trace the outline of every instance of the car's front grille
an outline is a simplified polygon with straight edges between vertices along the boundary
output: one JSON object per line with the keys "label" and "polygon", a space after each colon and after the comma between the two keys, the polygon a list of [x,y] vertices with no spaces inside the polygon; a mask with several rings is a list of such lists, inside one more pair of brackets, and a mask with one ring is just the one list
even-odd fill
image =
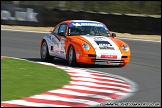
{"label": "car's front grille", "polygon": [[89,57],[96,57],[96,54],[88,54]]}
{"label": "car's front grille", "polygon": [[91,59],[92,62],[104,62],[117,63],[123,63],[125,61],[123,60],[118,60],[106,59]]}
{"label": "car's front grille", "polygon": [[122,56],[122,58],[127,58],[129,56]]}

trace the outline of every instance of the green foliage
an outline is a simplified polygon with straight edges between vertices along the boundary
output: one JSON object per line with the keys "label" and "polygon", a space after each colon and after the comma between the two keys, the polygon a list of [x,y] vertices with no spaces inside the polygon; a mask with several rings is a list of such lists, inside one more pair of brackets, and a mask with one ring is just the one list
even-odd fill
{"label": "green foliage", "polygon": [[100,12],[113,13],[130,14],[139,14],[156,15],[161,15],[161,1],[16,1],[18,2],[12,1],[1,1],[1,3],[7,3],[22,4],[39,5],[44,6],[48,8],[56,8],[60,7],[69,10],[74,10],[93,11]]}

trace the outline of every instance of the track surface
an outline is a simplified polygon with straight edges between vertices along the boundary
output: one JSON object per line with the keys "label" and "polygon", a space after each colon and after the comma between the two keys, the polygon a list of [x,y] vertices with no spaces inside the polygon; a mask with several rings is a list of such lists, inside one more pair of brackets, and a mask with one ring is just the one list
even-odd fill
{"label": "track surface", "polygon": [[[122,39],[130,45],[132,54],[130,63],[124,67],[122,68],[100,66],[86,65],[79,65],[78,67],[105,72],[105,73],[109,73],[122,76],[131,80],[137,83],[138,85],[138,90],[134,95],[123,100],[119,100],[122,102],[161,102],[161,42],[153,42],[147,41],[149,42],[140,41],[126,40]],[[39,47],[41,38],[46,34],[40,33],[19,32],[7,31],[5,31],[1,30],[1,55],[9,56],[13,57],[24,58],[30,60],[36,61],[40,61]],[[54,62],[55,64],[64,65],[66,66],[68,64],[64,61],[57,58]]]}
{"label": "track surface", "polygon": [[1,104],[2,107],[30,107],[28,106],[37,107],[48,107],[46,106],[53,107],[79,107],[100,106],[104,104],[104,103],[111,102],[111,103],[118,100],[126,98],[134,94],[135,90],[136,92],[135,84],[131,81],[125,78],[111,74],[106,73],[87,69],[80,68],[76,68],[65,66],[56,65],[52,63],[40,62],[33,62],[36,63],[40,63],[45,65],[59,68],[64,70],[71,76],[71,80],[69,84],[65,85],[61,88],[47,91],[45,91],[39,94],[35,94],[32,96],[14,100],[2,101]]}

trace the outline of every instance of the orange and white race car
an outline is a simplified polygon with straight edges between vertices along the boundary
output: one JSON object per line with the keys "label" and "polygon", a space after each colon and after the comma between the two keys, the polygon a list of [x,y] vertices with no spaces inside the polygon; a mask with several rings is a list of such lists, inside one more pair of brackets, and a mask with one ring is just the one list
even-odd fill
{"label": "orange and white race car", "polygon": [[42,61],[52,61],[55,57],[64,59],[68,61],[68,65],[73,66],[78,63],[83,64],[93,64],[110,65],[125,66],[130,60],[130,49],[129,45],[122,41],[116,38],[115,39],[116,35],[115,33],[110,33],[110,32],[106,25],[101,22],[96,21],[84,20],[68,20],[60,23],[55,26],[54,29],[50,31],[51,33],[43,37],[40,44],[40,53]]}

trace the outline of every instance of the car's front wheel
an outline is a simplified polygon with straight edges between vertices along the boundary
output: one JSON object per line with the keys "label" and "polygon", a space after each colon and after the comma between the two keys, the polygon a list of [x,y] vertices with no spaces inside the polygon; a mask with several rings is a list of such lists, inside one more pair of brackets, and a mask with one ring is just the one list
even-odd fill
{"label": "car's front wheel", "polygon": [[72,45],[69,47],[68,54],[68,65],[71,66],[75,66],[77,64],[76,60],[76,56],[75,51],[73,46]]}
{"label": "car's front wheel", "polygon": [[49,53],[47,43],[44,39],[41,45],[41,51],[40,52],[41,56],[41,60],[44,62],[52,62],[54,58],[54,56],[50,56]]}

